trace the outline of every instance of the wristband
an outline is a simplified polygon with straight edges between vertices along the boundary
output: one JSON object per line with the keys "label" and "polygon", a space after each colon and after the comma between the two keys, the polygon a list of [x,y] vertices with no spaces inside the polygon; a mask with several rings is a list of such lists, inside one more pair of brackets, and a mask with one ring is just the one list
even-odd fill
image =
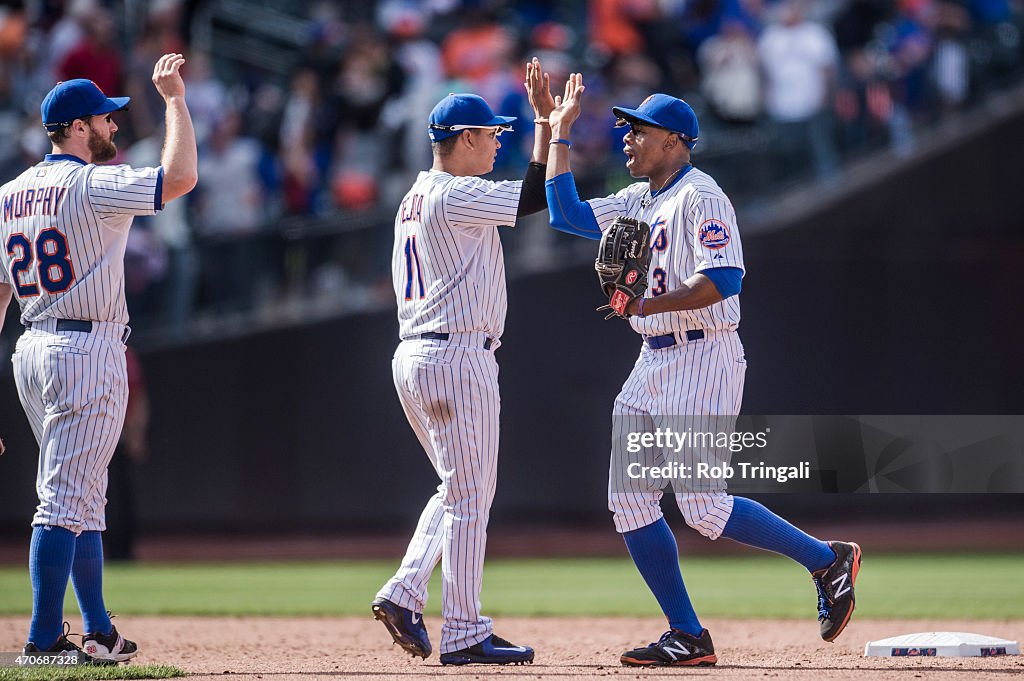
{"label": "wristband", "polygon": [[638,316],[642,318],[644,317],[644,306],[646,298],[641,296],[638,308]]}
{"label": "wristband", "polygon": [[541,117],[536,117],[533,122],[536,124],[549,124],[549,120],[550,119]]}
{"label": "wristband", "polygon": [[549,142],[550,145],[559,144],[564,144],[570,149],[572,148],[572,144],[568,139],[557,138],[559,139],[554,139]]}

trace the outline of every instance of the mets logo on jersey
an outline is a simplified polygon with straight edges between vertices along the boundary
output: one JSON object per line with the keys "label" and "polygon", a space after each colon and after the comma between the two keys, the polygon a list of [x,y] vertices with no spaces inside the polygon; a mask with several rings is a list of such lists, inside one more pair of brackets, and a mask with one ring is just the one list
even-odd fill
{"label": "mets logo on jersey", "polygon": [[665,251],[668,245],[667,230],[667,219],[660,215],[651,226],[651,249],[654,251]]}
{"label": "mets logo on jersey", "polygon": [[730,235],[727,226],[721,221],[714,219],[708,219],[699,227],[699,238],[702,245],[706,248],[714,250],[718,250],[724,248],[730,241]]}

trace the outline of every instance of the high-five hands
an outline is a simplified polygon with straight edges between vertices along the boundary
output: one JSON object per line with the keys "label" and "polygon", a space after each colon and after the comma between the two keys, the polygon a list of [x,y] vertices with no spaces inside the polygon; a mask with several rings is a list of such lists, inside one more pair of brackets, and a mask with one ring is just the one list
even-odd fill
{"label": "high-five hands", "polygon": [[585,90],[582,73],[571,73],[566,83],[563,95],[554,97],[554,107],[548,116],[552,129],[553,137],[566,137],[574,121],[579,117],[581,109],[581,96]]}
{"label": "high-five hands", "polygon": [[555,101],[550,92],[550,78],[548,73],[544,72],[538,58],[534,57],[526,66],[526,77],[524,85],[527,93],[529,103],[535,113],[535,122],[546,123],[550,113],[555,106]]}

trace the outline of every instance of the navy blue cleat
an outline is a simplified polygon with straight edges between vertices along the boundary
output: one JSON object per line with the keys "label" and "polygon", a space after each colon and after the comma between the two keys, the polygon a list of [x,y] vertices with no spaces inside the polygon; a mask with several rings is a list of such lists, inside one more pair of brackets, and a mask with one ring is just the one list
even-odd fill
{"label": "navy blue cleat", "polygon": [[411,611],[383,598],[379,598],[370,603],[375,619],[382,621],[396,644],[412,655],[425,659],[430,656],[432,649],[427,631],[423,623],[422,614]]}
{"label": "navy blue cleat", "polygon": [[534,659],[534,652],[532,648],[525,646],[517,646],[493,634],[481,642],[463,650],[441,654],[439,662],[443,665],[489,664],[519,664],[532,663]]}
{"label": "navy blue cleat", "polygon": [[713,666],[718,662],[711,637],[707,629],[703,629],[698,637],[679,630],[669,629],[659,640],[644,647],[625,652],[620,658],[620,663],[625,666],[636,667],[661,666]]}
{"label": "navy blue cleat", "polygon": [[836,560],[829,566],[811,574],[818,593],[818,607],[821,639],[831,643],[842,633],[849,621],[855,608],[855,597],[854,588],[862,560],[862,551],[858,544],[850,542],[829,541],[828,544],[836,554]]}

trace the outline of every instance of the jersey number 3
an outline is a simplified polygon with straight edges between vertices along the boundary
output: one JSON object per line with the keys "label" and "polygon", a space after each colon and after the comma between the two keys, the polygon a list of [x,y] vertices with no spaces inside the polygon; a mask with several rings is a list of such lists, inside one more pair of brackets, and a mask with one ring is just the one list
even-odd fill
{"label": "jersey number 3", "polygon": [[659,296],[667,292],[667,273],[664,269],[659,267],[654,269],[652,273],[652,277],[657,283],[652,289],[652,296]]}
{"label": "jersey number 3", "polygon": [[414,235],[408,237],[405,243],[404,250],[406,262],[406,272],[407,276],[404,300],[412,300],[413,296],[414,278],[418,284],[418,297],[421,299],[425,297],[425,291],[419,258],[416,243],[416,236]]}
{"label": "jersey number 3", "polygon": [[[39,284],[49,293],[54,294],[66,291],[75,280],[74,268],[68,256],[68,245],[65,237],[58,229],[51,227],[41,231],[37,237],[34,244],[22,233],[11,234],[6,244],[7,254],[12,257],[10,268],[10,278],[18,296],[22,298],[39,296]],[[33,282],[32,270],[34,263],[38,274],[38,284]]]}

